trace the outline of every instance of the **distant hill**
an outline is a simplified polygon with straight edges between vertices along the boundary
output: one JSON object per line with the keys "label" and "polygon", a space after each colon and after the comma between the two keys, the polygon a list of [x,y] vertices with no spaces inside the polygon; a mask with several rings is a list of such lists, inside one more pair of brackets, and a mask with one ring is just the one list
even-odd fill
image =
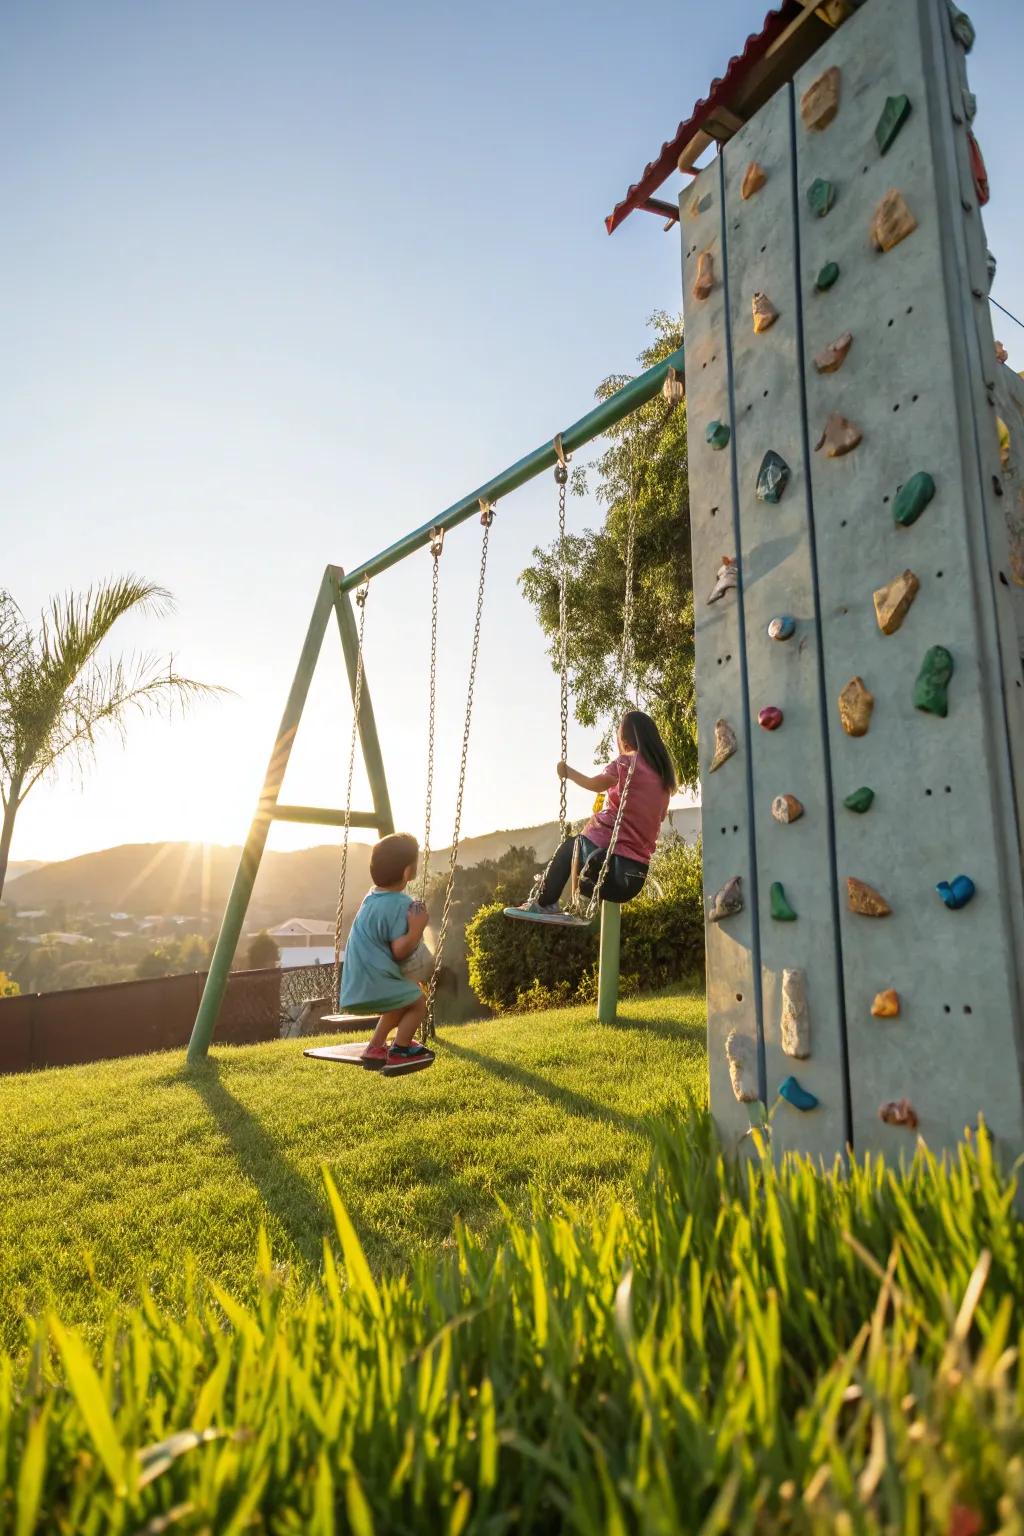
{"label": "distant hill", "polygon": [[[138,916],[159,915],[219,916],[226,902],[240,854],[240,848],[169,842],[125,845],[31,868],[5,891],[5,903],[13,908],[47,910],[58,902],[70,910],[88,906],[94,914],[122,911]],[[247,931],[280,923],[294,916],[327,919],[334,917],[339,869],[338,846],[322,845],[292,852],[265,852],[246,922]],[[465,866],[500,857],[513,845],[533,847],[539,860],[547,860],[556,845],[558,829],[554,822],[464,839],[458,861]],[[351,918],[369,885],[369,844],[354,841],[350,843],[345,916]],[[674,829],[691,842],[700,833],[700,809],[691,808],[673,812],[669,819]],[[439,872],[447,867],[450,849],[432,852],[431,869]]]}
{"label": "distant hill", "polygon": [[8,865],[6,876],[6,883],[8,884],[24,875],[43,867],[42,861],[11,861]]}

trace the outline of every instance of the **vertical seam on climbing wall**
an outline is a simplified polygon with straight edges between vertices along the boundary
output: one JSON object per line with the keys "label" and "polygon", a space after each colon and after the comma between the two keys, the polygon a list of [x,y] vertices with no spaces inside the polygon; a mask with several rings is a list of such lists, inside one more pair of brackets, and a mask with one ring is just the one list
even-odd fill
{"label": "vertical seam on climbing wall", "polygon": [[729,403],[732,518],[736,562],[739,573],[737,615],[741,697],[745,717],[748,862],[749,866],[752,969],[757,1049],[759,1094],[766,1107],[768,1100],[759,914],[759,897],[751,743],[752,720],[747,662],[744,602],[744,568],[740,525],[736,406],[731,319],[724,155],[720,152],[718,158],[726,359]]}
{"label": "vertical seam on climbing wall", "polygon": [[820,607],[820,590],[815,525],[815,512],[805,364],[806,353],[802,288],[803,273],[799,213],[799,188],[797,159],[796,98],[793,82],[787,84],[790,136],[791,204],[794,245],[794,286],[796,310],[798,375],[801,405],[801,429],[805,476],[809,556],[812,578],[814,622],[817,651],[818,696],[827,810],[826,825],[831,903],[835,938],[834,959],[836,974],[843,1103],[844,1139],[847,1149],[853,1148],[853,1115],[846,1004],[846,995],[835,822],[835,801],[832,771],[828,702],[826,690],[824,641]]}

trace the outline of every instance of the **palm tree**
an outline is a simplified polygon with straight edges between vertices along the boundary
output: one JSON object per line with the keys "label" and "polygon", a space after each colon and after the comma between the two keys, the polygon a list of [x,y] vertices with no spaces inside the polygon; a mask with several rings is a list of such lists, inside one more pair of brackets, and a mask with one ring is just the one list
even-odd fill
{"label": "palm tree", "polygon": [[131,613],[163,615],[174,606],[169,591],[129,574],[92,586],[83,593],[69,593],[52,599],[34,632],[8,591],[0,590],[0,798],[4,815],[0,835],[0,891],[2,895],[16,815],[34,785],[67,762],[80,772],[92,757],[105,727],[113,728],[124,740],[128,716],[135,710],[171,710],[219,690],[182,676],[174,670],[173,657],[161,661],[149,655],[100,660],[96,655],[118,620]]}

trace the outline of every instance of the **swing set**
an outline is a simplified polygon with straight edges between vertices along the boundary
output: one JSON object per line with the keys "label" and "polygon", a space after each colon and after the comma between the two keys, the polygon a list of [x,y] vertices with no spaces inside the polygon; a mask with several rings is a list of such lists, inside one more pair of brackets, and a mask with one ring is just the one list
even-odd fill
{"label": "swing set", "polygon": [[[434,1038],[437,987],[449,924],[459,846],[490,537],[498,500],[554,467],[559,499],[559,652],[562,762],[567,756],[568,706],[565,502],[569,455],[621,422],[661,392],[672,402],[679,398],[678,381],[684,374],[684,348],[635,378],[571,426],[426,523],[350,572],[329,564],[324,571],[255,812],[228,899],[190,1041],[187,1060],[198,1063],[208,1053],[272,821],[342,827],[342,844],[334,946],[333,999],[338,1002],[349,841],[352,829],[372,829],[382,838],[395,830],[364,660],[364,638],[370,585],[373,579],[420,549],[428,548],[432,557],[431,630],[425,822],[422,850],[422,889],[425,894],[429,871],[435,744],[437,633],[440,564],[447,532],[477,514],[482,531],[477,593],[450,855],[433,967],[429,978],[423,1039]],[[291,752],[332,612],[337,625],[354,708],[344,809],[282,804],[279,798]],[[510,917],[590,927],[600,909],[598,1018],[613,1022],[617,1006],[620,920],[619,906],[601,899],[601,889],[611,866],[635,760],[625,781],[606,857],[591,882],[574,866],[570,911],[558,918],[509,909]],[[633,515],[631,507],[627,531],[623,646],[620,663],[625,694],[632,666],[629,637],[633,589]],[[357,746],[361,747],[373,810],[353,810],[352,797]],[[564,778],[560,788],[559,827],[563,841],[567,830],[567,792]],[[319,1053],[351,1061],[358,1046],[327,1047]],[[593,885],[586,899],[579,887]],[[387,1067],[388,1074],[410,1069]]]}

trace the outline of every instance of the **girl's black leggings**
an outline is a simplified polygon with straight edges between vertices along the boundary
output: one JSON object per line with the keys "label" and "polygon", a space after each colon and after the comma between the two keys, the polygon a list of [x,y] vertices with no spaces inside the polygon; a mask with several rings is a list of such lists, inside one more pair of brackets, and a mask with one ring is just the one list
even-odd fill
{"label": "girl's black leggings", "polygon": [[[538,898],[542,905],[553,906],[558,902],[571,876],[574,849],[578,840],[580,847],[580,889],[583,895],[588,897],[592,895],[601,868],[606,858],[606,850],[598,847],[584,837],[568,837],[556,851]],[[601,899],[618,904],[628,901],[638,895],[645,882],[649,865],[615,854],[601,890]]]}

